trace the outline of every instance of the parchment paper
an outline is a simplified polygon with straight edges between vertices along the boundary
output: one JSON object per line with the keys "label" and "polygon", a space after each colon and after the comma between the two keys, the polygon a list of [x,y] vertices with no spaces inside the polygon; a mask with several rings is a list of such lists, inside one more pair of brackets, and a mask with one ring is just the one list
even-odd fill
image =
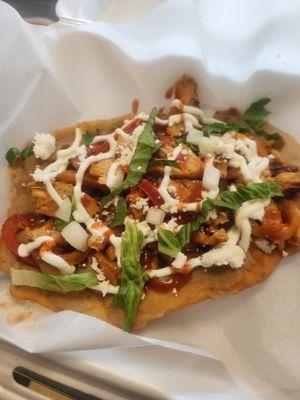
{"label": "parchment paper", "polygon": [[[225,5],[217,1],[167,1],[146,16],[133,22],[119,24],[100,22],[78,28],[56,25],[45,28],[27,25],[16,12],[4,3],[0,2],[0,166],[1,191],[0,212],[3,221],[8,199],[9,188],[4,159],[5,153],[10,146],[21,147],[36,131],[45,132],[73,124],[79,120],[115,116],[129,111],[132,98],[140,99],[140,109],[147,111],[154,105],[165,104],[164,91],[183,73],[190,73],[200,83],[202,107],[216,109],[231,106],[242,108],[261,96],[271,97],[272,123],[299,137],[300,69],[299,43],[300,39],[300,4],[285,0],[283,9],[280,2],[268,1],[227,1]],[[273,394],[278,399],[289,398],[286,390],[298,390],[300,385],[300,326],[299,317],[300,299],[299,284],[300,280],[299,257],[295,256],[286,259],[266,282],[235,296],[214,301],[209,301],[180,311],[152,323],[138,335],[127,334],[98,320],[72,312],[51,313],[35,305],[15,302],[7,296],[7,280],[2,276],[0,290],[0,337],[31,352],[67,351],[71,350],[121,348],[129,354],[131,347],[162,346],[177,354],[182,362],[193,354],[206,365],[207,358],[212,359],[207,380],[217,376],[220,362],[226,367],[236,386],[245,393]],[[26,310],[24,322],[16,324],[14,316]]]}

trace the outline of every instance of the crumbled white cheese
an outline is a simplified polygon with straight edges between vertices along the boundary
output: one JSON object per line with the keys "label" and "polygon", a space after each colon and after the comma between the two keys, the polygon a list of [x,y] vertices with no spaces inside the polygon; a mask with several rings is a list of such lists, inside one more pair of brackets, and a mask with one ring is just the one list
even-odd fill
{"label": "crumbled white cheese", "polygon": [[245,254],[241,247],[237,245],[228,244],[228,245],[218,248],[213,249],[208,252],[203,254],[201,261],[201,265],[206,268],[213,266],[217,266],[228,265],[233,268],[240,268],[243,264],[245,258]]}
{"label": "crumbled white cheese", "polygon": [[263,239],[257,239],[256,238],[255,243],[259,249],[268,254],[271,254],[272,252],[276,247],[276,246],[268,241],[269,240]]}
{"label": "crumbled white cheese", "polygon": [[171,263],[172,267],[179,269],[183,267],[185,264],[187,260],[187,257],[184,253],[180,252],[179,252],[176,257],[174,261]]}
{"label": "crumbled white cheese", "polygon": [[145,221],[141,221],[143,222],[138,222],[136,225],[138,229],[142,232],[144,237],[143,246],[144,246],[147,244],[157,241],[157,229],[156,227],[153,231],[147,222]]}
{"label": "crumbled white cheese", "polygon": [[44,160],[46,160],[54,153],[55,149],[56,138],[53,135],[44,133],[36,133],[33,140],[34,145],[33,150],[35,157]]}
{"label": "crumbled white cheese", "polygon": [[99,282],[99,284],[91,289],[102,292],[103,297],[105,297],[107,293],[116,294],[119,288],[119,286],[115,286],[111,284],[110,283],[108,280],[104,280],[104,281]]}
{"label": "crumbled white cheese", "polygon": [[181,229],[182,225],[179,225],[175,219],[173,218],[172,218],[167,222],[162,224],[161,226],[165,229],[169,230],[175,233],[179,231]]}
{"label": "crumbled white cheese", "polygon": [[91,268],[96,272],[96,276],[99,282],[106,280],[106,278],[103,272],[99,267],[99,265],[97,259],[94,257],[92,257]]}
{"label": "crumbled white cheese", "polygon": [[141,197],[136,200],[136,201],[133,205],[136,209],[141,210],[144,212],[147,212],[149,209],[149,205],[148,203],[149,199],[147,198],[143,198]]}

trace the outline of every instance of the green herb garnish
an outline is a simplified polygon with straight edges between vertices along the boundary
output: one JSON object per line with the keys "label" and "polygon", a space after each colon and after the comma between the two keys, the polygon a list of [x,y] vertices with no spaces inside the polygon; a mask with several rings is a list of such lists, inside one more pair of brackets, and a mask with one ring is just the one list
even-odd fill
{"label": "green herb garnish", "polygon": [[16,159],[17,158],[20,156],[20,151],[16,148],[13,147],[8,150],[5,157],[9,165],[12,165]]}
{"label": "green herb garnish", "polygon": [[116,212],[113,217],[110,226],[111,228],[120,226],[124,224],[124,221],[128,213],[126,201],[125,202],[124,198],[120,197],[116,211]]}
{"label": "green herb garnish", "polygon": [[140,264],[140,254],[142,249],[143,239],[143,234],[133,222],[126,222],[124,235],[122,239],[121,252],[121,267],[122,265],[121,282],[118,291],[113,300],[113,306],[122,306],[125,311],[125,318],[123,328],[128,331],[130,328],[136,316],[138,305],[141,299],[145,282],[149,279],[148,275]]}
{"label": "green herb garnish", "polygon": [[173,257],[176,257],[177,253],[187,244],[189,243],[192,233],[198,230],[203,223],[207,220],[210,211],[217,207],[225,208],[231,210],[237,210],[244,202],[257,199],[264,199],[272,197],[282,197],[283,195],[277,181],[269,181],[271,182],[251,183],[241,186],[235,191],[224,191],[220,192],[220,199],[218,200],[207,199],[203,202],[201,211],[196,219],[183,226],[177,235],[170,231],[163,228],[159,227],[158,232],[158,248],[160,252]]}
{"label": "green herb garnish", "polygon": [[179,144],[181,143],[186,145],[191,148],[191,149],[197,156],[199,153],[199,149],[197,145],[193,143],[190,143],[186,141],[186,136],[181,136],[183,137],[176,138],[175,140],[177,144]]}
{"label": "green herb garnish", "polygon": [[88,146],[92,143],[93,139],[93,136],[89,134],[85,134],[83,135],[82,136],[82,143],[87,146]]}
{"label": "green herb garnish", "polygon": [[103,206],[110,202],[113,198],[128,188],[136,186],[140,181],[143,176],[146,172],[155,147],[155,138],[152,129],[158,110],[155,108],[153,108],[143,130],[138,139],[137,145],[131,162],[130,164],[128,173],[123,183],[119,187],[114,190],[108,195],[103,198],[101,202]]}
{"label": "green herb garnish", "polygon": [[33,150],[34,144],[31,144],[27,146],[21,151],[18,149],[13,147],[8,150],[5,157],[9,165],[12,165],[17,158],[21,157],[22,160],[24,160],[33,153]]}
{"label": "green herb garnish", "polygon": [[266,132],[263,128],[264,121],[267,116],[270,112],[265,109],[265,104],[266,105],[270,102],[270,98],[263,98],[250,105],[250,107],[244,112],[243,117],[248,125],[254,130],[257,135],[262,137],[267,140],[272,140],[276,143],[276,147],[282,147],[284,143],[282,136],[278,133],[270,133]]}

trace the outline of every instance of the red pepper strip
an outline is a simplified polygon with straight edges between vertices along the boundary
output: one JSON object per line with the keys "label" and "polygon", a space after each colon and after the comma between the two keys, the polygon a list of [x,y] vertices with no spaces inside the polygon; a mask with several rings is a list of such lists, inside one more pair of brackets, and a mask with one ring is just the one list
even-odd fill
{"label": "red pepper strip", "polygon": [[159,192],[157,188],[149,181],[145,179],[142,179],[139,184],[139,188],[149,197],[151,201],[154,206],[161,206],[164,202],[164,201]]}
{"label": "red pepper strip", "polygon": [[87,149],[87,156],[96,155],[100,153],[104,153],[108,151],[109,151],[110,147],[109,142],[105,140],[105,141],[89,145]]}
{"label": "red pepper strip", "polygon": [[34,215],[30,214],[16,214],[6,220],[2,228],[2,237],[5,244],[9,251],[10,251],[22,262],[26,264],[31,266],[38,267],[37,263],[32,256],[24,257],[20,257],[18,254],[18,248],[20,244],[17,234],[22,230],[26,228],[32,228],[37,224],[37,219]]}
{"label": "red pepper strip", "polygon": [[127,125],[123,128],[122,129],[124,132],[128,133],[132,133],[134,129],[138,126],[143,122],[144,122],[144,121],[140,119],[136,119],[132,121]]}

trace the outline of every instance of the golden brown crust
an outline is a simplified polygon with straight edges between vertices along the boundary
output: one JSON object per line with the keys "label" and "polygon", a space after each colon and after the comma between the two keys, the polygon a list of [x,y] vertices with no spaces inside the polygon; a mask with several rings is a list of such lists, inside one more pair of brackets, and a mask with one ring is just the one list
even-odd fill
{"label": "golden brown crust", "polygon": [[[178,292],[176,297],[171,293],[160,293],[152,290],[148,290],[144,300],[141,301],[133,329],[139,329],[145,327],[151,320],[162,317],[165,314],[183,307],[195,304],[208,299],[214,299],[223,296],[237,293],[256,284],[261,282],[267,278],[278,264],[280,262],[281,256],[279,252],[275,252],[271,255],[267,255],[258,250],[254,250],[248,256],[244,267],[236,270],[227,268],[205,272],[203,269],[193,270],[191,279]],[[123,322],[123,311],[117,308],[111,308],[111,296],[103,299],[100,293],[87,290],[77,293],[59,294],[26,287],[11,286],[11,295],[20,300],[30,300],[42,305],[54,311],[69,310],[81,312],[101,319],[114,325],[121,327]]]}

